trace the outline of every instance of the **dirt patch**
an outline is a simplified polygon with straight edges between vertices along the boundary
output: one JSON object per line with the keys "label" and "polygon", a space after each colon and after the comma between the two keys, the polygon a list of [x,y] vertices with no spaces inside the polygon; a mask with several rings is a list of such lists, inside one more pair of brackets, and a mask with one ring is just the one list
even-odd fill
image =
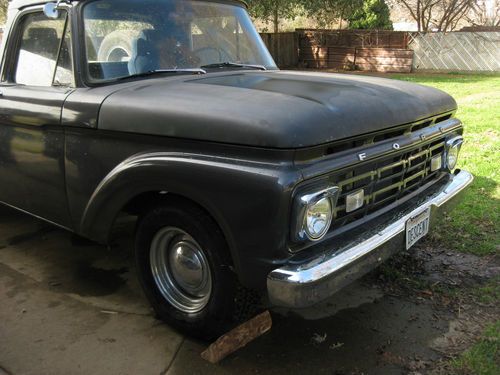
{"label": "dirt patch", "polygon": [[470,346],[488,323],[494,320],[499,308],[496,303],[481,305],[477,303],[477,288],[492,281],[498,274],[497,260],[466,255],[437,247],[434,243],[427,241],[410,252],[401,253],[382,267],[319,306],[294,312],[282,310],[275,311],[273,328],[271,332],[225,360],[221,365],[212,368],[196,357],[205,347],[188,341],[181,349],[169,373],[182,374],[212,373],[217,374],[252,374],[257,372],[264,374],[302,374],[307,373],[345,375],[369,374],[374,375],[421,375],[426,374],[449,375],[456,372],[449,366],[449,360]]}
{"label": "dirt patch", "polygon": [[414,255],[417,260],[421,261],[424,268],[423,279],[433,283],[445,284],[452,286],[474,286],[480,283],[488,280],[500,274],[500,268],[498,260],[495,256],[480,257],[470,254],[459,253],[430,245],[423,247]]}
{"label": "dirt patch", "polygon": [[478,338],[488,325],[495,322],[500,314],[500,307],[498,299],[500,276],[500,261],[497,255],[482,257],[460,253],[440,247],[430,239],[411,252],[403,253],[395,257],[378,271],[370,276],[373,281],[375,277],[378,284],[385,292],[402,300],[420,301],[431,306],[436,317],[445,317],[448,326],[446,332],[428,341],[428,347],[440,355],[440,359],[431,363],[423,373],[448,374],[453,370],[449,368],[449,359],[454,358],[470,347]]}

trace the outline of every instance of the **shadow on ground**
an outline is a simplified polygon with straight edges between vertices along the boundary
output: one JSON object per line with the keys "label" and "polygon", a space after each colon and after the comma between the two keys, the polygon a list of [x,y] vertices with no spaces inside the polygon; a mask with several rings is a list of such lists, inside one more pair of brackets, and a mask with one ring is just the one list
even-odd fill
{"label": "shadow on ground", "polygon": [[[447,336],[457,312],[422,291],[388,287],[387,275],[376,271],[320,306],[294,313],[279,311],[273,313],[274,326],[271,332],[216,366],[203,362],[199,356],[206,344],[188,340],[154,319],[135,278],[132,243],[133,223],[124,220],[117,233],[118,241],[111,249],[77,240],[72,235],[6,208],[0,209],[0,367],[13,374],[165,374],[255,374],[392,374],[425,373],[444,357],[435,344]],[[425,257],[427,249],[416,249]]]}

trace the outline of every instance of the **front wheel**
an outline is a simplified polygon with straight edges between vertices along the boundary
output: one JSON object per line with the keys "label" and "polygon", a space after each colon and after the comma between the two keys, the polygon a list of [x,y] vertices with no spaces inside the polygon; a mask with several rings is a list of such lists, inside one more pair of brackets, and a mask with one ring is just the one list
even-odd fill
{"label": "front wheel", "polygon": [[236,299],[238,285],[236,277],[232,270],[228,248],[220,229],[210,216],[199,207],[183,200],[172,199],[146,212],[139,220],[136,237],[136,258],[139,277],[145,293],[158,317],[179,330],[191,336],[208,340],[214,339],[228,330],[234,322]]}

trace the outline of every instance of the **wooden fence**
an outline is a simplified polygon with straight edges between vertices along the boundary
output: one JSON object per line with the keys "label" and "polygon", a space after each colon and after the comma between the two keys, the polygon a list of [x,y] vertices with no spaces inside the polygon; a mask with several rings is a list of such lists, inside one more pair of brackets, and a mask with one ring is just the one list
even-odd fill
{"label": "wooden fence", "polygon": [[415,33],[371,30],[324,30],[298,29],[295,33],[263,34],[263,38],[279,66],[285,68],[295,67],[301,68],[374,71],[383,72],[408,72],[422,70],[449,71],[467,71],[471,72],[484,71],[500,71],[500,32]]}
{"label": "wooden fence", "polygon": [[334,47],[344,46],[364,48],[371,47],[405,49],[408,47],[409,37],[407,32],[403,32],[382,30],[335,30],[313,29],[296,29],[299,39],[301,48],[306,48],[311,46]]}
{"label": "wooden fence", "polygon": [[294,32],[276,34],[266,33],[260,34],[278,65],[283,68],[302,68],[350,70],[378,71],[383,72],[407,72],[411,71],[413,59],[413,52],[407,49],[409,40],[408,33],[404,32],[369,30],[322,30],[298,29]]}
{"label": "wooden fence", "polygon": [[278,66],[285,68],[297,67],[299,64],[299,49],[298,34],[295,32],[287,32],[278,34],[270,33],[261,33],[261,36]]}
{"label": "wooden fence", "polygon": [[401,32],[370,30],[303,30],[297,30],[299,42],[299,60],[302,66],[310,68],[326,68],[342,70],[356,70],[386,72],[410,72],[412,68],[413,52],[407,49],[409,40],[407,32]]}

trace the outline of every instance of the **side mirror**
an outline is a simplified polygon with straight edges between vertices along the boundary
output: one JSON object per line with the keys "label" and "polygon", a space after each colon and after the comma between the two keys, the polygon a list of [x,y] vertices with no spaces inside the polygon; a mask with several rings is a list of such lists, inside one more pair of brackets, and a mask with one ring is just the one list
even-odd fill
{"label": "side mirror", "polygon": [[58,3],[46,3],[43,9],[45,16],[51,19],[55,19],[59,18]]}

